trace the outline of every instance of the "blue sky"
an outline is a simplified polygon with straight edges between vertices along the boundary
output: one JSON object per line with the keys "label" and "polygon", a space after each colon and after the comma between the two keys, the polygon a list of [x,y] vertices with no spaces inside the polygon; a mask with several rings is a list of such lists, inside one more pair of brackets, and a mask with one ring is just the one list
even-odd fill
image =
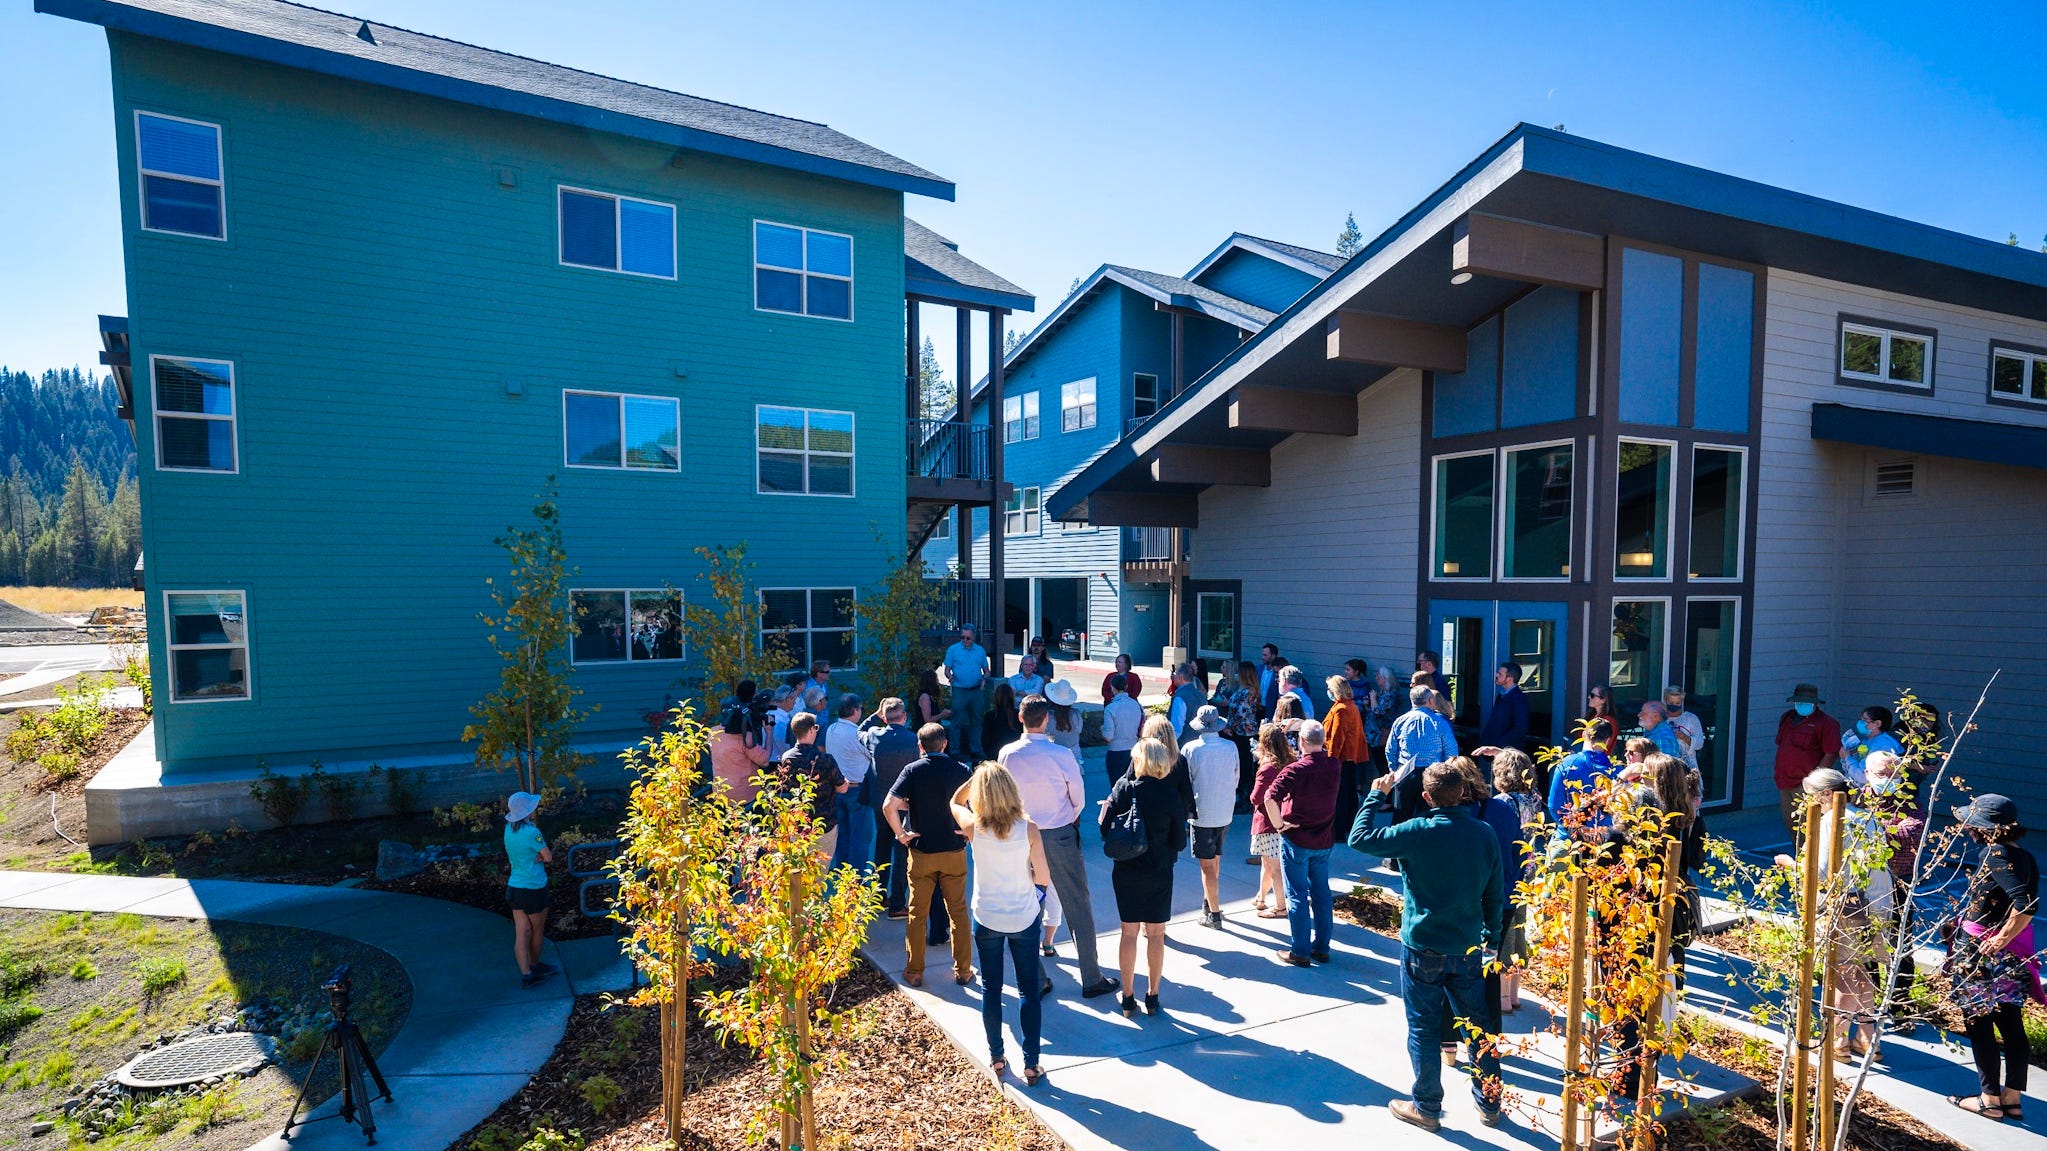
{"label": "blue sky", "polygon": [[[1180,273],[1234,229],[1328,248],[1348,210],[1369,238],[1521,120],[1961,231],[2039,248],[2047,231],[2047,88],[2038,81],[2047,4],[2020,3],[1928,8],[1924,3],[1653,5],[1226,3],[845,4],[712,4],[649,0],[331,0],[353,15],[832,125],[956,181],[957,203],[910,198],[909,213],[961,243],[963,251],[1035,292],[1048,311],[1072,280],[1106,261]],[[32,0],[3,0],[0,20],[0,364],[29,369],[94,362],[96,314],[123,309],[106,42],[97,28],[32,13]]]}

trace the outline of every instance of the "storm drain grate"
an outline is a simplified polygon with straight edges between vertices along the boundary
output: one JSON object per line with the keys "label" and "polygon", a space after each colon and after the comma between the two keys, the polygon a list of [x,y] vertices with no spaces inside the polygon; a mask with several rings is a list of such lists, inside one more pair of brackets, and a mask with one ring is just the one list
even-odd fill
{"label": "storm drain grate", "polygon": [[202,1036],[140,1054],[115,1074],[119,1082],[134,1088],[169,1088],[203,1081],[209,1077],[231,1073],[251,1073],[274,1058],[275,1042],[271,1037],[247,1032],[229,1032]]}

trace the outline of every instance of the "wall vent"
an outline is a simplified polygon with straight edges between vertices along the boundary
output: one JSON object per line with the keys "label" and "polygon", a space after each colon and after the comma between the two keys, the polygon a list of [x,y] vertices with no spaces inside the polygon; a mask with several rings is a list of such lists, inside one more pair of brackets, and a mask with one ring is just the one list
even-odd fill
{"label": "wall vent", "polygon": [[1912,498],[1918,494],[1919,473],[1916,459],[1878,460],[1873,463],[1871,494],[1875,499],[1899,499]]}

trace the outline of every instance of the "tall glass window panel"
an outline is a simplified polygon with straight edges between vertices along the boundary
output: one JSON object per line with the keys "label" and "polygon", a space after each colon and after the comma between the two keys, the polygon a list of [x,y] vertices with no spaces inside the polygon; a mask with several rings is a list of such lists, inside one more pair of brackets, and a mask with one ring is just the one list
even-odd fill
{"label": "tall glass window panel", "polygon": [[1132,392],[1133,402],[1132,406],[1133,418],[1144,419],[1154,414],[1160,406],[1159,383],[1157,375],[1146,373],[1133,373]]}
{"label": "tall glass window panel", "polygon": [[1672,447],[1668,444],[1621,440],[1618,449],[1618,489],[1615,514],[1616,532],[1615,573],[1618,578],[1664,579],[1669,577],[1670,507]]}
{"label": "tall glass window panel", "polygon": [[1579,293],[1559,287],[1543,287],[1515,302],[1504,314],[1500,423],[1504,428],[1567,421],[1577,415],[1579,388]]}
{"label": "tall glass window panel", "polygon": [[567,463],[576,466],[619,467],[622,441],[619,420],[619,399],[616,395],[569,392],[564,397]]}
{"label": "tall glass window panel", "polygon": [[1750,426],[1753,358],[1754,276],[1746,270],[1702,262],[1698,268],[1697,330],[1695,352],[1693,427],[1732,433],[1746,433]]}
{"label": "tall glass window panel", "polygon": [[1507,621],[1509,658],[1521,668],[1519,685],[1530,711],[1530,736],[1546,743],[1553,731],[1557,705],[1555,655],[1555,622],[1547,619],[1511,618]]}
{"label": "tall glass window panel", "polygon": [[1622,422],[1673,427],[1677,423],[1683,310],[1683,261],[1676,257],[1627,247],[1622,254],[1618,416]]}
{"label": "tall glass window panel", "polygon": [[158,465],[161,469],[236,472],[234,368],[226,362],[155,357],[151,362],[155,395]]}
{"label": "tall glass window panel", "polygon": [[1096,379],[1089,379],[1064,383],[1061,388],[1062,432],[1074,432],[1095,427],[1097,420],[1096,397]]}
{"label": "tall glass window panel", "polygon": [[1432,426],[1434,436],[1441,437],[1489,431],[1496,427],[1499,398],[1499,354],[1500,320],[1494,316],[1468,332],[1466,339],[1466,367],[1462,373],[1434,372]]}
{"label": "tall glass window panel", "polygon": [[763,406],[757,412],[757,462],[759,491],[766,493],[801,493],[805,491],[806,451],[805,410]]}
{"label": "tall glass window panel", "polygon": [[1460,741],[1481,724],[1482,697],[1490,689],[1491,675],[1484,643],[1487,619],[1483,617],[1449,616],[1442,619],[1437,651],[1443,658],[1441,668],[1449,685],[1455,727],[1461,728]]}
{"label": "tall glass window panel", "polygon": [[1509,450],[1506,454],[1507,497],[1504,569],[1508,579],[1567,579],[1570,574],[1574,495],[1574,447],[1570,443]]}
{"label": "tall glass window panel", "polygon": [[671,399],[628,396],[623,398],[625,465],[628,469],[679,470],[679,404]]}
{"label": "tall glass window panel", "polygon": [[172,593],[166,595],[168,626],[167,646],[171,665],[171,697],[174,702],[250,698],[249,655],[245,598],[239,593]]}
{"label": "tall glass window panel", "polygon": [[220,131],[217,126],[146,113],[136,114],[138,171],[140,176],[142,224],[146,230],[220,239],[224,238],[224,210]]}
{"label": "tall glass window panel", "polygon": [[572,661],[576,663],[622,662],[628,659],[628,636],[625,591],[577,591],[571,593],[570,604],[578,632],[571,643]]}
{"label": "tall glass window panel", "polygon": [[682,604],[680,591],[657,590],[628,592],[628,633],[630,656],[634,661],[675,660],[682,658]]}
{"label": "tall glass window panel", "polygon": [[1666,684],[1667,620],[1668,603],[1662,600],[1616,600],[1613,607],[1607,673],[1614,715],[1624,733],[1635,726],[1634,718],[1645,700],[1660,700],[1662,688]]}
{"label": "tall glass window panel", "polygon": [[1732,798],[1730,761],[1733,719],[1736,703],[1733,692],[1738,634],[1738,603],[1732,600],[1691,600],[1686,604],[1685,655],[1680,680],[1687,690],[1685,708],[1699,719],[1705,734],[1705,744],[1696,750],[1703,783],[1702,798],[1705,803],[1727,802]]}
{"label": "tall glass window panel", "polygon": [[1745,454],[1739,451],[1702,447],[1694,448],[1690,525],[1690,578],[1738,580],[1742,575],[1743,553],[1743,516],[1745,505]]}
{"label": "tall glass window panel", "polygon": [[854,416],[849,412],[812,410],[807,413],[809,458],[808,489],[811,494],[836,495],[852,495],[853,489]]}
{"label": "tall glass window panel", "polygon": [[1494,456],[1490,453],[1439,458],[1436,462],[1435,489],[1434,560],[1433,573],[1437,578],[1465,579],[1486,579],[1492,576],[1491,564],[1494,515]]}

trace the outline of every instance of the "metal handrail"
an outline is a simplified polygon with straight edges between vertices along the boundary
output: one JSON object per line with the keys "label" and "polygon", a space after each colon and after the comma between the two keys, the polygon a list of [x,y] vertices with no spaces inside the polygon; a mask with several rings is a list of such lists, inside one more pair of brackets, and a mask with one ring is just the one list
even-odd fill
{"label": "metal handrail", "polygon": [[907,420],[907,435],[909,474],[923,478],[985,480],[992,476],[989,427],[968,421],[913,418]]}

